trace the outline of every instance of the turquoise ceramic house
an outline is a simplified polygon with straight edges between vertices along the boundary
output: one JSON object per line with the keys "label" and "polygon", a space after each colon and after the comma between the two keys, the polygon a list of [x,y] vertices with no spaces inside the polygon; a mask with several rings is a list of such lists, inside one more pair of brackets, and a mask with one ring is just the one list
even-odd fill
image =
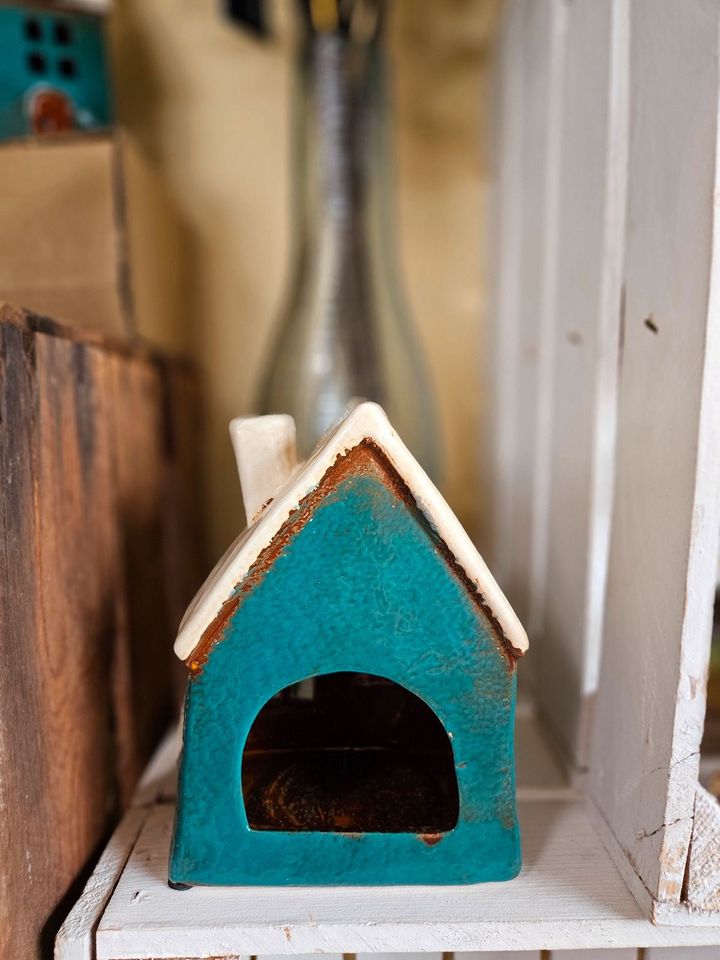
{"label": "turquoise ceramic house", "polygon": [[104,34],[104,12],[108,0],[69,0],[53,2],[0,3],[0,140],[35,135],[39,136],[76,131],[94,132],[110,126],[111,121],[110,85]]}
{"label": "turquoise ceramic house", "polygon": [[295,462],[293,420],[283,416],[234,421],[231,426],[249,525],[218,565],[186,613],[175,648],[189,669],[176,821],[169,868],[170,885],[454,884],[511,879],[521,867],[515,804],[513,736],[516,661],[528,646],[524,631],[464,530],[376,404],[358,405],[302,465]]}

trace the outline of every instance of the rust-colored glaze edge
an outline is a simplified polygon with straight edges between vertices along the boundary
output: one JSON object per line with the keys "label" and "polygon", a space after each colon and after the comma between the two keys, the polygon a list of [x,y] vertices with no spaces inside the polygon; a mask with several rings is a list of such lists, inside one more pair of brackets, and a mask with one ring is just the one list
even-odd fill
{"label": "rust-colored glaze edge", "polygon": [[442,840],[444,839],[445,834],[441,833],[422,833],[417,835],[419,840],[420,840],[428,846],[434,846]]}
{"label": "rust-colored glaze edge", "polygon": [[378,467],[387,486],[415,515],[440,553],[453,575],[463,586],[490,625],[495,640],[511,671],[515,668],[520,653],[510,642],[488,604],[418,505],[406,483],[380,448],[371,439],[365,439],[346,453],[339,455],[323,476],[317,486],[300,501],[268,545],[260,554],[236,588],[234,594],[224,602],[219,612],[206,630],[185,662],[193,678],[200,674],[213,646],[221,640],[230,621],[243,599],[262,579],[281,552],[306,523],[315,507],[347,477],[365,472],[372,466]]}

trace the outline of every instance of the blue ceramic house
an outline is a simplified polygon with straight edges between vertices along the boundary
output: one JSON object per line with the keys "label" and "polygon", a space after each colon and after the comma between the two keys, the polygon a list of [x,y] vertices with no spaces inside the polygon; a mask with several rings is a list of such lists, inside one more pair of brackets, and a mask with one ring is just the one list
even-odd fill
{"label": "blue ceramic house", "polygon": [[521,867],[515,804],[513,735],[516,661],[528,646],[524,631],[464,530],[376,404],[358,405],[302,465],[295,462],[293,420],[283,416],[234,421],[231,426],[249,525],[218,565],[187,611],[175,647],[189,671],[176,821],[169,868],[170,885],[458,884],[511,879]]}
{"label": "blue ceramic house", "polygon": [[85,0],[21,2],[0,4],[0,141],[30,135],[41,136],[76,131],[95,132],[108,127],[111,122],[111,106],[109,74],[104,33],[104,9],[109,5],[101,0],[90,3]]}

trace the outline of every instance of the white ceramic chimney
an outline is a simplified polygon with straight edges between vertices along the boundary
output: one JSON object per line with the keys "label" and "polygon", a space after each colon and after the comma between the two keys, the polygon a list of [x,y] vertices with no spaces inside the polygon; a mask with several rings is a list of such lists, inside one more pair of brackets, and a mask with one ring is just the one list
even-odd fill
{"label": "white ceramic chimney", "polygon": [[295,469],[297,462],[295,422],[290,415],[278,414],[265,416],[233,418],[229,428],[237,465],[248,526],[254,522],[267,504]]}

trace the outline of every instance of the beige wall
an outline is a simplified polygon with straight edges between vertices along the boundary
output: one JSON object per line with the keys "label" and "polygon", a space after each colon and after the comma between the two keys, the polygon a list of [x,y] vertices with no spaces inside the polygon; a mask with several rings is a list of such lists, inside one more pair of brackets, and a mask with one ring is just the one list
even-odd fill
{"label": "beige wall", "polygon": [[[291,45],[287,40],[258,44],[221,21],[218,0],[125,0],[117,5],[112,30],[118,111],[136,145],[138,164],[151,168],[154,184],[148,197],[147,176],[135,177],[130,160],[128,190],[131,250],[140,328],[158,341],[193,352],[202,366],[207,386],[207,507],[213,553],[221,551],[242,525],[242,508],[227,435],[227,420],[250,409],[257,378],[285,281],[288,250],[288,103]],[[483,486],[478,470],[481,403],[481,325],[484,287],[482,242],[486,195],[481,144],[487,101],[487,57],[497,0],[396,0],[389,27],[394,66],[400,251],[408,293],[437,392],[445,441],[445,492],[465,523],[476,533],[482,529]],[[161,229],[152,213],[162,194],[174,212],[174,226]],[[280,13],[286,13],[288,0],[280,0]]]}

